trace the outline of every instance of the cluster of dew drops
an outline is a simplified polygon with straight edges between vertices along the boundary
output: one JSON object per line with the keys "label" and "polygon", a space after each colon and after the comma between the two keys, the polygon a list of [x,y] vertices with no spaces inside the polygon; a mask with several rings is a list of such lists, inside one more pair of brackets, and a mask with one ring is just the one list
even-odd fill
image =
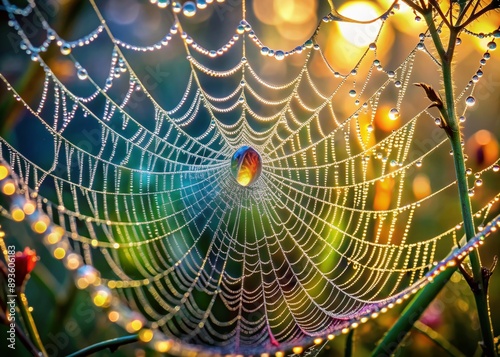
{"label": "cluster of dew drops", "polygon": [[[103,25],[98,26],[95,30],[86,36],[76,41],[68,42],[59,37],[57,33],[43,20],[43,25],[47,32],[47,39],[38,47],[34,47],[23,39],[20,43],[20,48],[30,55],[33,61],[40,61],[39,52],[46,52],[51,42],[55,41],[60,48],[60,52],[64,55],[69,55],[75,47],[82,47],[94,41],[104,29]],[[272,49],[264,45],[258,38],[247,21],[242,20],[235,31],[238,35],[249,31],[249,37],[258,45],[263,56],[273,57],[277,60],[282,60],[289,55],[300,53],[304,50],[312,48],[318,51],[319,47],[312,39],[308,39],[302,44],[289,51],[278,49]],[[222,3],[226,0],[205,0],[187,1],[182,4],[178,1],[162,0],[150,0],[151,4],[155,4],[160,8],[165,8],[170,5],[174,13],[181,13],[187,17],[194,17],[198,10],[206,9],[208,5],[214,2]],[[488,37],[494,37],[487,45],[487,50],[483,55],[480,61],[480,66],[469,82],[465,90],[475,85],[483,75],[482,68],[490,57],[490,51],[494,51],[497,46],[495,40],[500,37],[500,28],[487,35],[481,33],[477,34],[467,30],[463,32],[481,39]],[[201,52],[213,57],[223,54],[229,48],[224,48],[217,51],[200,49],[194,44],[194,48]],[[87,70],[75,61],[77,76],[80,80],[86,80],[88,76]],[[9,20],[8,25],[12,27],[24,38],[24,33],[17,21]],[[394,107],[389,110],[388,117],[392,120],[397,120],[400,115],[398,108]],[[476,98],[471,94],[465,98],[466,107],[473,107],[476,103]],[[119,76],[120,72],[126,71],[123,61],[119,61],[119,68],[115,68],[114,77]],[[420,41],[417,46],[417,50],[425,50],[424,40],[426,36],[420,33]],[[383,69],[379,60],[375,60],[374,65],[379,71]],[[349,91],[350,97],[357,97],[358,93],[354,88]],[[376,43],[372,43],[368,45],[371,51],[377,51]],[[327,15],[321,20],[326,23],[334,20]],[[236,34],[226,47],[230,47],[238,38]],[[402,85],[401,80],[395,80],[394,85],[399,89]],[[390,79],[395,77],[394,71],[386,71]],[[370,133],[375,129],[371,124],[366,128]],[[111,78],[106,81],[106,87],[110,87],[112,82]],[[354,68],[349,75],[354,76],[358,73]],[[335,77],[346,77],[336,71]],[[436,125],[442,125],[440,118],[436,119]],[[463,123],[466,116],[461,116],[459,120]],[[462,41],[458,37],[456,45],[460,45]],[[190,39],[187,35],[183,34],[183,38]],[[191,39],[189,45],[194,43]],[[176,33],[175,28],[171,33]],[[359,104],[358,98],[355,104]],[[416,16],[416,21],[420,20]],[[147,49],[155,50],[149,47]]]}

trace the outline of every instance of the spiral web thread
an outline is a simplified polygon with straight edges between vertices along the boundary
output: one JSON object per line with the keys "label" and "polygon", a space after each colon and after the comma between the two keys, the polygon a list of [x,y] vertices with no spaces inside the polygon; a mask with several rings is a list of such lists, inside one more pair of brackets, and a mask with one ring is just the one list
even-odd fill
{"label": "spiral web thread", "polygon": [[[496,229],[496,220],[473,241],[448,255],[462,235],[460,216],[456,215],[457,225],[441,233],[422,233],[414,223],[448,191],[456,189],[454,180],[435,188],[423,198],[412,200],[407,179],[438,151],[447,149],[445,136],[418,156],[412,155],[415,135],[421,122],[434,121],[425,99],[418,104],[419,110],[391,133],[384,136],[376,131],[375,118],[381,110],[379,104],[385,92],[394,90],[392,116],[399,116],[409,85],[415,81],[413,67],[417,58],[434,59],[424,46],[429,39],[424,34],[398,68],[390,72],[377,61],[377,42],[371,44],[347,74],[336,72],[316,38],[321,29],[306,43],[289,52],[266,48],[246,20],[243,2],[243,19],[230,41],[219,50],[207,50],[195,42],[197,36],[183,33],[183,17],[172,11],[172,27],[159,43],[140,47],[116,38],[94,1],[90,1],[100,24],[91,34],[71,43],[58,36],[32,0],[25,9],[3,0],[3,6],[26,54],[44,70],[45,78],[39,105],[31,107],[1,72],[0,79],[25,109],[37,138],[51,138],[54,146],[41,156],[26,152],[22,146],[1,138],[0,156],[10,171],[9,182],[14,182],[18,192],[1,214],[15,220],[15,211],[33,202],[38,210],[26,219],[48,222],[44,240],[53,254],[75,272],[78,287],[92,286],[95,304],[109,308],[128,330],[135,331],[147,326],[153,328],[155,347],[185,350],[254,354],[322,342],[403,301],[482,240],[486,234]],[[176,44],[183,43],[190,72],[181,101],[167,108],[157,102],[129,59],[136,52],[155,52]],[[261,77],[246,52],[259,52],[285,64],[290,56],[301,56],[304,65],[286,84],[275,84]],[[243,145],[251,145],[262,157],[262,175],[251,187],[240,187],[229,171],[232,154]],[[50,46],[58,46],[73,65],[81,82],[93,89],[91,95],[80,96],[39,55]],[[104,81],[93,77],[93,67],[84,68],[78,61],[77,51],[90,50],[100,40],[112,47],[111,57],[99,56],[100,67],[109,63],[109,74]],[[20,18],[39,18],[45,39],[40,47],[35,46],[19,24]],[[313,58],[332,74],[328,80],[336,85],[328,92],[321,89],[311,71]],[[77,133],[85,124],[99,128],[99,139],[92,148],[82,144]],[[139,93],[145,96],[139,105],[151,107],[152,121],[134,116],[133,100]],[[215,62],[238,50],[241,58],[223,69],[210,69]],[[390,196],[390,208],[379,210],[373,201],[383,187]],[[476,218],[485,221],[498,198],[498,193],[477,211]],[[224,95],[209,93],[208,79],[228,89]],[[126,84],[120,100],[112,93],[119,81]],[[474,91],[475,83],[470,81],[457,100]],[[498,171],[498,161],[475,176]],[[336,108],[341,101],[352,101],[348,112]],[[382,16],[383,26],[390,21],[390,11]],[[330,13],[325,22],[338,20]]]}

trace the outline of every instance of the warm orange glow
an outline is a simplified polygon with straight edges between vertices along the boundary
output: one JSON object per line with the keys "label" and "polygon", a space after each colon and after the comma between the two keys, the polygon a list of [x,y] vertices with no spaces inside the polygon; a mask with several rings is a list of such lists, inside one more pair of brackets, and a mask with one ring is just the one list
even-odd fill
{"label": "warm orange glow", "polygon": [[431,190],[430,180],[429,179],[427,175],[423,174],[419,174],[414,178],[412,186],[413,191],[414,195],[417,200],[420,200],[430,195],[432,191]]}
{"label": "warm orange glow", "polygon": [[[387,54],[391,49],[391,45],[394,39],[394,30],[390,26],[386,26],[380,31],[382,22],[379,20],[368,24],[360,24],[337,21],[333,24],[325,24],[324,28],[328,30],[324,50],[326,57],[330,64],[335,64],[335,70],[344,74],[352,70],[353,63],[362,56],[367,50],[370,43],[374,42],[380,32],[380,35],[377,40],[377,49],[376,56],[384,65]],[[375,2],[349,1],[339,8],[339,13],[354,20],[372,20],[380,16],[383,11],[379,8]]]}
{"label": "warm orange glow", "polygon": [[99,307],[106,307],[108,304],[109,306],[110,298],[109,294],[108,292],[104,290],[99,290],[95,295],[93,299],[94,304]]}
{"label": "warm orange glow", "polygon": [[377,181],[376,186],[376,192],[373,206],[374,210],[386,210],[390,207],[392,195],[392,191],[394,184],[394,179],[388,177],[381,181]]}
{"label": "warm orange glow", "polygon": [[171,347],[171,342],[169,341],[159,341],[154,344],[154,348],[159,352],[164,352],[162,353],[168,352],[168,351]]}
{"label": "warm orange glow", "polygon": [[[301,0],[257,0],[252,2],[254,13],[257,18],[263,23],[274,26],[280,36],[279,38],[271,37],[265,40],[266,45],[273,47],[281,46],[285,50],[289,47],[296,46],[298,42],[306,41],[310,37],[316,26],[318,21],[316,13],[317,11],[317,2]],[[283,39],[288,40],[283,43]]]}
{"label": "warm orange glow", "polygon": [[139,337],[142,342],[146,342],[146,343],[151,341],[154,335],[152,330],[148,329],[144,329],[140,331],[139,336]]}
{"label": "warm orange glow", "polygon": [[480,130],[474,135],[477,143],[482,146],[489,145],[492,140],[493,136],[492,135],[489,131],[485,130]]}
{"label": "warm orange glow", "polygon": [[315,15],[317,6],[316,2],[301,0],[280,0],[278,1],[274,1],[274,9],[279,18],[283,21],[292,23],[297,24],[303,24],[309,22]]}
{"label": "warm orange glow", "polygon": [[35,232],[40,234],[44,233],[47,229],[48,228],[49,220],[47,217],[42,217],[34,223],[33,222],[32,228]]}
{"label": "warm orange glow", "polygon": [[[500,24],[500,12],[496,11],[489,11],[487,16],[482,16],[480,21],[475,21],[470,24],[467,29],[475,33],[482,33],[486,34],[495,31],[498,27],[499,22]],[[473,42],[480,51],[485,51],[487,48],[487,44],[491,41],[491,37],[480,38],[473,36]]]}
{"label": "warm orange glow", "polygon": [[47,240],[49,244],[54,244],[60,241],[64,233],[64,231],[61,227],[57,227],[47,236]]}
{"label": "warm orange glow", "polygon": [[389,115],[391,108],[387,106],[382,106],[377,109],[375,120],[375,128],[382,130],[386,132],[390,132],[393,130],[398,128],[400,124],[399,120],[400,116],[393,118]]}
{"label": "warm orange glow", "polygon": [[490,131],[484,130],[479,130],[467,141],[466,146],[466,152],[476,165],[480,167],[486,167],[494,163],[498,159],[499,153],[499,144],[496,138]]}
{"label": "warm orange glow", "polygon": [[295,354],[301,354],[303,352],[303,348],[300,346],[295,346],[297,347],[293,347],[292,352]]}
{"label": "warm orange glow", "polygon": [[66,264],[68,268],[68,269],[73,270],[77,269],[80,265],[80,260],[78,255],[74,253],[69,254],[67,260]]}
{"label": "warm orange glow", "polygon": [[24,220],[25,216],[25,214],[23,210],[19,208],[14,208],[11,213],[12,217],[13,220],[18,222]]}
{"label": "warm orange glow", "polygon": [[[399,4],[399,10],[395,11],[395,15],[390,19],[392,19],[391,23],[397,30],[401,32],[409,35],[413,37],[417,34],[421,32],[425,32],[426,26],[425,20],[422,17],[420,21],[415,20],[416,15],[411,7],[400,1]],[[387,9],[393,4],[393,0],[381,0],[380,5],[383,9]]]}
{"label": "warm orange glow", "polygon": [[7,182],[3,185],[2,190],[4,194],[9,196],[15,193],[15,186],[13,182],[12,181],[8,181],[10,182]]}
{"label": "warm orange glow", "polygon": [[9,172],[6,166],[2,165],[0,165],[0,180],[1,180],[5,179],[8,175]]}
{"label": "warm orange glow", "polygon": [[128,323],[126,326],[127,331],[131,333],[139,330],[142,328],[143,324],[140,320],[136,319]]}
{"label": "warm orange glow", "polygon": [[36,205],[32,202],[31,201],[27,201],[24,205],[23,207],[23,211],[24,211],[26,215],[30,215],[34,213],[36,209]]}
{"label": "warm orange glow", "polygon": [[110,311],[108,314],[108,318],[111,322],[115,322],[119,320],[120,314],[116,311]]}
{"label": "warm orange glow", "polygon": [[63,259],[66,254],[66,252],[64,248],[59,247],[54,250],[53,254],[56,259]]}
{"label": "warm orange glow", "polygon": [[[365,47],[375,40],[382,24],[382,20],[378,20],[370,24],[360,24],[348,22],[338,22],[338,26],[341,34],[348,42],[358,47]],[[370,2],[358,1],[351,1],[346,3],[339,8],[339,12],[344,16],[357,20],[363,21],[375,19],[379,16],[379,10],[375,5]]]}
{"label": "warm orange glow", "polygon": [[80,289],[84,289],[88,287],[89,286],[89,282],[84,278],[79,278],[76,282],[77,287]]}

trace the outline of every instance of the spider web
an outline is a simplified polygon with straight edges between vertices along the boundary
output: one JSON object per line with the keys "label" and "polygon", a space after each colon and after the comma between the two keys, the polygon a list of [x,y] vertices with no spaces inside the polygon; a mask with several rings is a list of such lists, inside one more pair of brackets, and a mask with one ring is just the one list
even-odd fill
{"label": "spider web", "polygon": [[[450,150],[444,134],[428,145],[416,147],[435,126],[428,102],[411,84],[420,80],[413,69],[418,61],[437,69],[436,61],[427,49],[428,35],[421,34],[411,51],[391,70],[378,60],[379,35],[345,73],[327,60],[323,28],[338,20],[335,13],[327,15],[311,38],[291,51],[267,48],[246,17],[246,3],[242,3],[241,19],[227,43],[213,51],[196,42],[196,33],[184,32],[185,17],[172,5],[163,10],[170,22],[161,41],[143,46],[132,44],[116,35],[94,1],[90,0],[97,26],[87,35],[71,42],[59,36],[33,0],[24,9],[2,0],[10,25],[19,36],[21,52],[39,64],[45,78],[38,103],[33,105],[17,92],[4,72],[0,78],[27,113],[18,140],[0,138],[0,156],[9,168],[19,194],[1,214],[13,219],[13,210],[34,201],[40,213],[33,220],[49,219],[45,243],[75,274],[78,287],[94,286],[96,304],[110,308],[120,322],[133,331],[149,326],[182,349],[191,348],[214,352],[251,354],[317,343],[353,327],[404,300],[481,240],[484,235],[448,255],[463,235],[457,203],[449,210],[454,222],[446,231],[429,223],[426,211],[456,193],[454,177],[444,173],[421,198],[413,194],[410,180],[426,168],[422,163]],[[262,174],[253,185],[242,187],[230,173],[232,154],[244,145],[252,146],[262,157]],[[142,62],[164,56],[176,74],[151,84]],[[57,46],[79,79],[75,83],[44,59],[43,52]],[[286,68],[286,81],[269,80],[258,68],[267,60]],[[478,207],[476,218],[485,222],[499,194],[495,193]],[[377,127],[377,116],[388,116],[400,123],[388,133]],[[456,103],[465,115],[464,98],[473,94],[475,80],[464,85]],[[38,39],[28,35],[21,24],[27,19],[39,20]],[[475,173],[477,181],[499,168],[497,162]],[[392,7],[379,19],[381,33],[393,15]],[[159,90],[167,90],[174,100],[166,103]],[[90,50],[99,54],[90,61],[82,55]],[[419,98],[407,110],[403,105],[409,98]],[[328,77],[317,77],[317,67]]]}

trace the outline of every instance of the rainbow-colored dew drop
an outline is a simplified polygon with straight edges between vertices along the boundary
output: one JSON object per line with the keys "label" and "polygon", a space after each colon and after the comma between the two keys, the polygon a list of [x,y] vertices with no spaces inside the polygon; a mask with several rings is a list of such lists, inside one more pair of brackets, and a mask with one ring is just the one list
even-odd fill
{"label": "rainbow-colored dew drop", "polygon": [[261,173],[262,169],[262,160],[259,154],[256,150],[251,147],[247,146],[241,146],[234,154],[231,160],[231,172],[236,180],[240,185],[245,187],[250,185],[256,181],[259,177]]}

